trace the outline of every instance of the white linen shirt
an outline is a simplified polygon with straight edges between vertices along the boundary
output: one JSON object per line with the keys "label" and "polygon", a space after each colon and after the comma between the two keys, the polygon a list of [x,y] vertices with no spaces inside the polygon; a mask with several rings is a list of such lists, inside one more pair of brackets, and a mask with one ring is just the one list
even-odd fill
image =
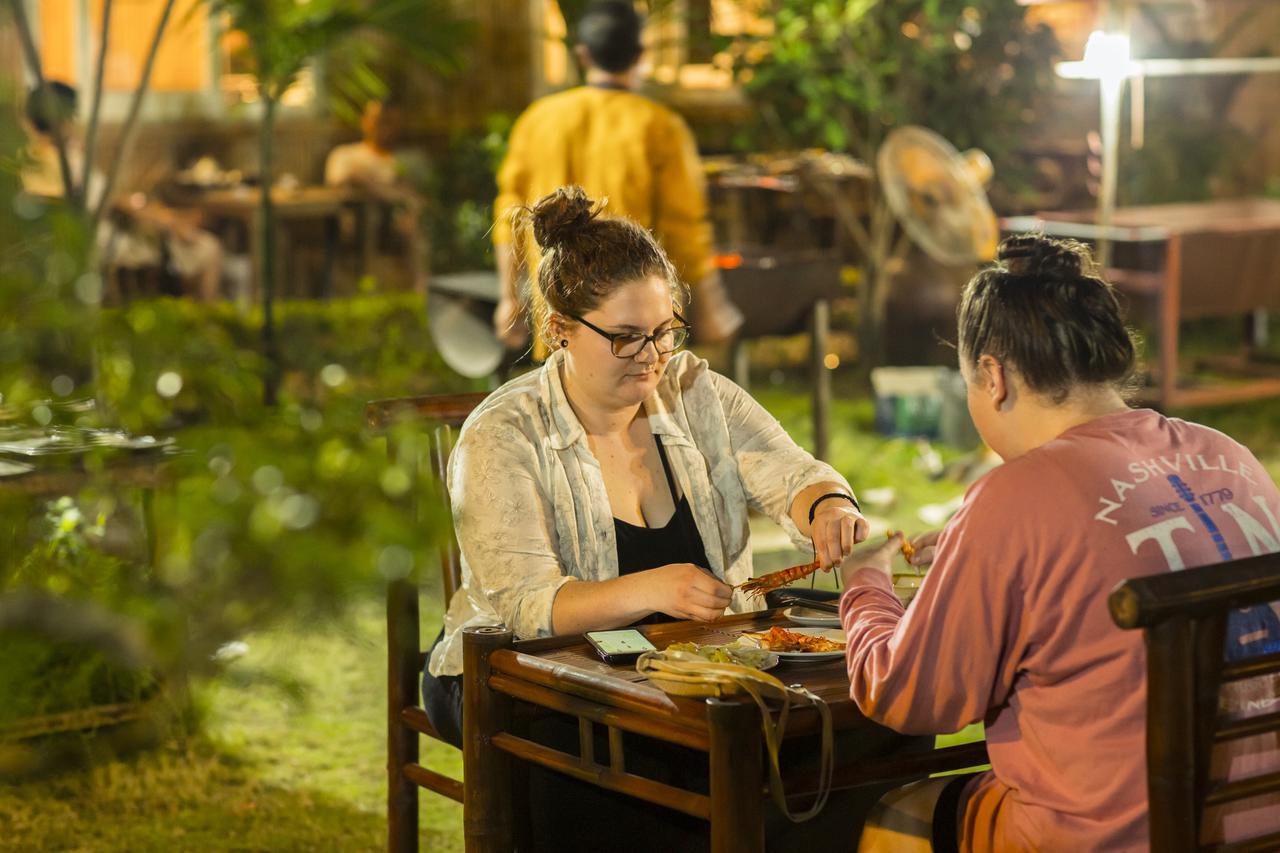
{"label": "white linen shirt", "polygon": [[[552,635],[552,604],[561,585],[578,580],[603,581],[619,576],[614,520],[600,467],[589,448],[585,432],[567,401],[559,372],[564,353],[557,351],[538,369],[507,383],[484,400],[463,426],[448,467],[448,486],[461,552],[462,583],[448,607],[443,638],[431,655],[429,667],[433,675],[456,675],[462,672],[462,629],[469,626],[508,625],[519,640]],[[733,586],[753,577],[747,506],[762,512],[780,524],[799,548],[811,546],[788,515],[798,493],[819,482],[848,483],[830,466],[817,460],[794,442],[772,416],[735,383],[709,370],[706,361],[686,351],[672,357],[657,388],[644,404],[651,432],[661,437],[678,487],[688,499],[714,576]],[[735,590],[729,609],[732,613],[759,609],[764,604]]]}

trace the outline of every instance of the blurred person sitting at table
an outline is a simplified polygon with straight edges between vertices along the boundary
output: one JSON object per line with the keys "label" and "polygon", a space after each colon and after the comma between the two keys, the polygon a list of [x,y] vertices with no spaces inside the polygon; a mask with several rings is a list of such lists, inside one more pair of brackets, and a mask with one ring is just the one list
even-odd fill
{"label": "blurred person sitting at table", "polygon": [[[704,178],[693,135],[682,119],[668,108],[635,92],[638,84],[644,22],[629,0],[598,0],[588,6],[577,29],[576,55],[586,72],[586,84],[536,100],[519,118],[512,129],[507,154],[499,171],[493,239],[502,295],[493,319],[497,333],[509,347],[518,348],[528,339],[525,316],[537,318],[542,310],[538,289],[533,287],[524,306],[519,292],[522,267],[533,277],[539,253],[532,239],[517,247],[508,214],[561,186],[577,185],[596,198],[608,199],[609,213],[631,219],[655,234],[681,279],[692,286],[693,317],[699,342],[713,343],[729,339],[743,323],[743,317],[729,299],[714,263]],[[539,359],[547,355],[540,338],[534,337],[534,355]]]}
{"label": "blurred person sitting at table", "polygon": [[732,587],[753,577],[747,506],[766,513],[829,567],[837,564],[868,531],[846,479],[797,445],[770,414],[733,382],[709,370],[705,361],[681,349],[690,331],[679,313],[685,292],[676,271],[650,233],[631,220],[600,215],[600,206],[575,186],[545,196],[526,212],[535,238],[545,253],[536,275],[542,309],[536,328],[553,353],[541,367],[500,387],[467,419],[450,459],[448,484],[462,557],[462,584],[452,601],[422,684],[426,709],[437,730],[453,743],[461,743],[462,629],[472,626],[505,624],[521,639],[627,626],[649,618],[708,620],[761,607]]}
{"label": "blurred person sitting at table", "polygon": [[[918,538],[916,562],[933,566],[906,611],[893,593],[890,564],[901,537],[844,561],[841,605],[852,697],[866,716],[903,733],[947,733],[984,720],[992,770],[974,775],[929,780],[886,794],[863,831],[861,850],[1035,850],[1146,850],[1149,844],[1146,763],[1146,665],[1142,632],[1119,630],[1110,620],[1106,597],[1122,579],[1280,550],[1280,491],[1251,451],[1216,430],[1127,405],[1121,393],[1135,370],[1135,346],[1111,286],[1097,275],[1087,249],[1078,243],[1026,235],[1005,240],[994,265],[976,275],[964,290],[958,310],[959,361],[975,426],[1004,463],[971,486],[958,513],[942,532]],[[1228,658],[1280,650],[1280,620],[1264,605],[1234,614],[1228,629]],[[1280,796],[1270,794],[1242,810],[1208,816],[1214,837],[1280,828]],[[1275,752],[1257,767],[1256,744],[1240,744],[1232,769],[1277,769]],[[1276,684],[1270,681],[1230,700],[1239,711],[1245,699],[1276,705]]]}
{"label": "blurred person sitting at table", "polygon": [[424,293],[426,268],[425,245],[420,226],[423,199],[414,187],[415,177],[420,178],[426,166],[410,153],[397,148],[404,125],[404,110],[394,98],[368,101],[362,113],[360,125],[362,137],[359,141],[336,146],[325,160],[324,181],[327,186],[348,188],[383,204],[391,211],[386,225],[401,239],[413,286]]}
{"label": "blurred person sitting at table", "polygon": [[[219,239],[201,228],[198,213],[174,210],[138,192],[123,198],[110,200],[110,216],[104,218],[96,237],[102,259],[110,266],[130,269],[159,268],[165,265],[182,283],[184,289],[202,301],[211,303],[220,297],[224,254]],[[65,186],[55,137],[62,138],[73,182],[82,188],[88,210],[94,210],[105,190],[105,177],[95,168],[86,178],[83,173],[85,161],[84,142],[76,117],[78,92],[66,83],[51,80],[29,92],[24,112],[30,141],[21,173],[25,192],[54,199],[64,197]]]}

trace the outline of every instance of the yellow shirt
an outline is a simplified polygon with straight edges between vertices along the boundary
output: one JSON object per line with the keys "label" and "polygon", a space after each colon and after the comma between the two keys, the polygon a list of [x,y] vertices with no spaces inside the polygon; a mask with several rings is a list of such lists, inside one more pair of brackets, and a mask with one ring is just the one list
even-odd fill
{"label": "yellow shirt", "polygon": [[[493,236],[495,244],[508,244],[513,239],[509,216],[514,208],[532,202],[564,185],[578,184],[594,199],[608,199],[605,214],[630,218],[655,233],[684,282],[694,286],[712,271],[712,230],[708,220],[704,177],[692,133],[682,119],[671,110],[647,98],[629,91],[583,86],[538,99],[520,116],[513,128],[506,157],[499,172]],[[530,232],[523,252],[530,271],[536,268],[537,249]]]}

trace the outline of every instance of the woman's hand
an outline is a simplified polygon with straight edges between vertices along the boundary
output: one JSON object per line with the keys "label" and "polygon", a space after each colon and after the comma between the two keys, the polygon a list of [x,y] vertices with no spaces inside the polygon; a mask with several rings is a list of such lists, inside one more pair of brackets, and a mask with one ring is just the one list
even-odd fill
{"label": "woman's hand", "polygon": [[844,501],[832,499],[819,504],[813,518],[811,536],[816,557],[825,571],[839,565],[852,553],[855,544],[864,540],[868,534],[868,523],[858,510]]}
{"label": "woman's hand", "polygon": [[677,618],[710,621],[723,615],[732,598],[732,588],[707,571],[689,563],[676,563],[639,573],[636,577],[645,577],[645,587],[644,594],[648,601],[648,609]]}
{"label": "woman's hand", "polygon": [[873,568],[881,571],[892,580],[892,562],[896,554],[900,553],[904,537],[901,532],[894,532],[892,536],[882,543],[862,548],[848,556],[840,566],[840,578],[842,587],[847,587],[853,574],[863,568]]}
{"label": "woman's hand", "polygon": [[939,529],[916,535],[910,541],[914,549],[914,554],[910,562],[911,566],[922,567],[928,567],[934,560],[937,542],[943,530]]}

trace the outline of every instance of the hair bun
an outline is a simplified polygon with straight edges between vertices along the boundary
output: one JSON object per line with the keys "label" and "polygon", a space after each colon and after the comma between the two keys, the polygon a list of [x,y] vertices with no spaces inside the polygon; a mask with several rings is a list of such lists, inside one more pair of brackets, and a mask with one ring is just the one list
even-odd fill
{"label": "hair bun", "polygon": [[1005,239],[998,248],[997,259],[1005,268],[1010,275],[1051,280],[1069,280],[1093,275],[1093,261],[1088,248],[1078,241],[1053,239],[1040,235],[1023,235]]}
{"label": "hair bun", "polygon": [[532,208],[532,226],[535,239],[543,249],[551,249],[565,244],[586,227],[598,214],[601,206],[591,199],[580,186],[569,186],[560,188],[538,200]]}

